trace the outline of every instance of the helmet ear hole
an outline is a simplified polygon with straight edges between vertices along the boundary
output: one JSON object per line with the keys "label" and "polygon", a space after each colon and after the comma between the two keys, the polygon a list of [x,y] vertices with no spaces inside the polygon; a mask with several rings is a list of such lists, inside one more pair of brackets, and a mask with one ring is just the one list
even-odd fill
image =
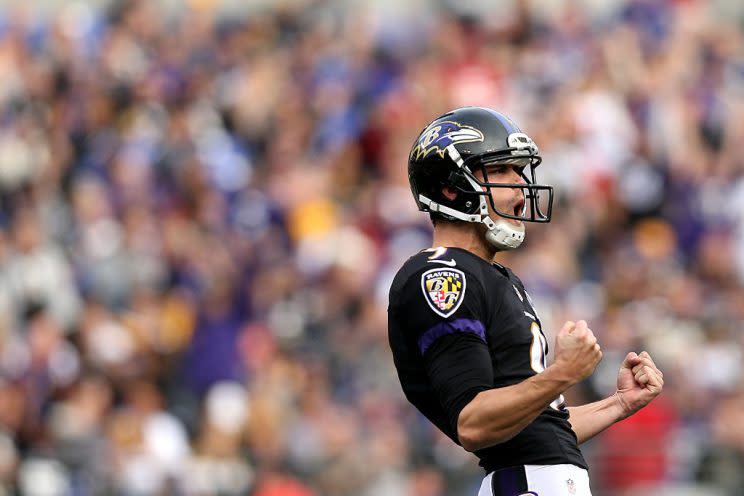
{"label": "helmet ear hole", "polygon": [[458,170],[454,170],[449,173],[448,179],[448,185],[451,185],[460,190],[468,191],[472,191],[472,187],[463,174],[463,173]]}
{"label": "helmet ear hole", "polygon": [[442,189],[442,195],[448,200],[452,201],[456,199],[458,195],[458,190],[455,188],[449,185],[445,185]]}
{"label": "helmet ear hole", "polygon": [[[470,214],[475,213],[479,204],[478,195],[473,191],[473,187],[467,179],[462,171],[458,169],[450,172],[448,176],[447,182],[443,185],[442,194],[450,203],[450,205],[459,210]],[[455,194],[451,197],[444,190],[448,189]]]}

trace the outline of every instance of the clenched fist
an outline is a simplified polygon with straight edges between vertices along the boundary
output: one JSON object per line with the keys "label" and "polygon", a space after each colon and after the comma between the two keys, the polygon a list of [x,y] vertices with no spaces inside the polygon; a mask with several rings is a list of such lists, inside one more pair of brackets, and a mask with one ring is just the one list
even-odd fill
{"label": "clenched fist", "polygon": [[616,396],[621,404],[625,417],[630,416],[645,406],[661,393],[664,383],[663,374],[656,365],[648,352],[642,351],[639,355],[634,352],[628,353],[618,373],[617,388]]}
{"label": "clenched fist", "polygon": [[556,337],[555,346],[555,358],[554,365],[559,368],[567,379],[573,384],[578,383],[592,374],[602,357],[602,352],[595,336],[584,319],[575,323],[570,321],[566,322]]}

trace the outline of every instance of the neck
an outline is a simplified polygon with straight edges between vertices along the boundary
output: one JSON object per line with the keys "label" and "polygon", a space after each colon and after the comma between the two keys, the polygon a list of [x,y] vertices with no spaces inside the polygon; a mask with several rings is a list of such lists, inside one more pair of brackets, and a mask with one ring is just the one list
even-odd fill
{"label": "neck", "polygon": [[483,231],[484,226],[472,223],[438,221],[434,228],[433,241],[432,243],[434,247],[441,246],[459,248],[466,250],[482,258],[490,263],[493,261],[497,250],[486,241]]}

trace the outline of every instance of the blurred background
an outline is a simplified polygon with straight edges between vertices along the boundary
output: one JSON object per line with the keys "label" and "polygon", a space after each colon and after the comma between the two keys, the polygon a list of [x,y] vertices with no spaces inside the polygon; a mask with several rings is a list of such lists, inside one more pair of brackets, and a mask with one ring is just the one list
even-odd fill
{"label": "blurred background", "polygon": [[649,350],[665,373],[665,393],[647,409],[585,444],[595,496],[652,495],[727,496],[744,494],[744,387],[744,3],[737,0],[323,1],[1,1],[0,9],[0,495],[86,495],[425,496],[475,495],[483,475],[473,457],[451,443],[404,401],[393,367],[386,336],[387,290],[404,259],[430,244],[429,216],[416,212],[407,184],[406,157],[417,133],[434,117],[456,105],[492,106],[510,115],[539,145],[545,160],[537,173],[558,192],[552,224],[530,227],[525,246],[499,259],[523,278],[550,335],[567,319],[588,319],[606,353],[592,379],[568,392],[570,405],[614,393],[615,372],[627,351]]}

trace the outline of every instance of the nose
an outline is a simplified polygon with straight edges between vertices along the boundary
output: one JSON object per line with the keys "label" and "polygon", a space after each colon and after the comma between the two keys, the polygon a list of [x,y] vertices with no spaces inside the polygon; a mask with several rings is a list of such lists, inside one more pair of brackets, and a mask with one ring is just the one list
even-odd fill
{"label": "nose", "polygon": [[527,184],[527,182],[522,174],[521,175],[516,167],[512,167],[511,172],[511,176],[514,180],[513,179],[513,183],[520,184]]}

